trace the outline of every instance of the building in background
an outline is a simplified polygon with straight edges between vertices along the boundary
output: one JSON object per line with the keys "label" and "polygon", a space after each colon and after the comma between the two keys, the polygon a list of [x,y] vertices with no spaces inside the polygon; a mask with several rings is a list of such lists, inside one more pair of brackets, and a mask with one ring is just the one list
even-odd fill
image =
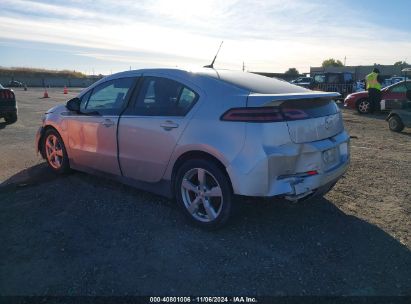
{"label": "building in background", "polygon": [[311,76],[317,73],[339,73],[348,72],[353,73],[355,81],[360,81],[364,79],[366,75],[368,75],[375,67],[380,70],[380,74],[383,79],[387,79],[396,76],[403,76],[401,70],[405,68],[411,67],[411,65],[371,65],[367,66],[354,66],[332,67],[310,67],[310,74]]}

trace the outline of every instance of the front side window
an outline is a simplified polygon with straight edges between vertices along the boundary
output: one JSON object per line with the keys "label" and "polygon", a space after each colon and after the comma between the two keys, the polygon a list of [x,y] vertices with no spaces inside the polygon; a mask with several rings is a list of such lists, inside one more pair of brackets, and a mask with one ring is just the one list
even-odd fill
{"label": "front side window", "polygon": [[92,91],[91,95],[88,93],[83,96],[82,103],[84,102],[84,112],[98,112],[101,114],[118,114],[125,104],[128,94],[134,83],[134,78],[122,78],[105,82],[95,87]]}
{"label": "front side window", "polygon": [[157,77],[148,77],[144,79],[135,107],[135,114],[147,116],[185,116],[195,103],[199,96],[195,92],[176,81],[170,79]]}
{"label": "front side window", "polygon": [[80,110],[82,112],[84,112],[86,107],[86,105],[88,101],[93,90],[89,90],[88,92],[81,97]]}

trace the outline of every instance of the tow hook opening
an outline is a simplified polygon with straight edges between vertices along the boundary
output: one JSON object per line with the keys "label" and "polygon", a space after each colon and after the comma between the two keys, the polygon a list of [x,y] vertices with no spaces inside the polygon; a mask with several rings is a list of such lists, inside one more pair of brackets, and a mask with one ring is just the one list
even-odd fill
{"label": "tow hook opening", "polygon": [[290,195],[283,197],[287,200],[292,202],[296,202],[302,200],[302,199],[310,197],[314,192],[315,191],[311,190],[304,193],[297,195]]}

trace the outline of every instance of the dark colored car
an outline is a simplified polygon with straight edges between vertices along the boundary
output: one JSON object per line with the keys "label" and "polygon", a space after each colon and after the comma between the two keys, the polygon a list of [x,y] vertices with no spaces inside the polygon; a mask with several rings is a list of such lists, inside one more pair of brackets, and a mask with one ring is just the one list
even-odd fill
{"label": "dark colored car", "polygon": [[323,72],[321,73],[314,73],[313,78],[311,89],[329,92],[338,92],[343,98],[354,91],[354,77],[353,73],[349,72]]}
{"label": "dark colored car", "polygon": [[4,118],[6,122],[6,123],[10,124],[16,122],[17,120],[17,105],[14,92],[10,89],[7,89],[0,85],[0,118]]}
{"label": "dark colored car", "polygon": [[14,80],[13,80],[8,83],[8,87],[23,87],[24,85],[24,83]]}
{"label": "dark colored car", "polygon": [[296,79],[291,81],[290,83],[310,89],[312,85],[313,79],[314,78],[308,77],[300,77]]}
{"label": "dark colored car", "polygon": [[[344,103],[344,107],[348,108],[355,109],[361,114],[366,114],[370,112],[370,103],[368,99],[368,91],[364,91],[362,92],[352,93],[345,98]],[[386,87],[381,90],[382,95],[380,100],[407,100],[406,96],[407,86],[411,86],[411,81],[403,81],[387,87]],[[385,108],[386,110],[390,110],[389,108]]]}

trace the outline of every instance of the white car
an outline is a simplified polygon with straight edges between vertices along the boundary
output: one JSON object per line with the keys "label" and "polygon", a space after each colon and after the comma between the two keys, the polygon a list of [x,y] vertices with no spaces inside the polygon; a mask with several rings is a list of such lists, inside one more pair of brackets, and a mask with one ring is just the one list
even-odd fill
{"label": "white car", "polygon": [[56,106],[47,112],[37,135],[36,147],[53,171],[61,174],[71,168],[92,173],[102,173],[125,183],[144,189],[175,198],[187,216],[195,223],[207,228],[217,228],[226,222],[235,203],[235,195],[285,198],[294,201],[314,195],[323,195],[330,190],[349,167],[349,136],[344,129],[341,112],[334,101],[338,93],[316,92],[278,80],[250,73],[205,68],[195,72],[177,69],[151,69],[123,72],[106,77],[86,89],[65,105]]}

